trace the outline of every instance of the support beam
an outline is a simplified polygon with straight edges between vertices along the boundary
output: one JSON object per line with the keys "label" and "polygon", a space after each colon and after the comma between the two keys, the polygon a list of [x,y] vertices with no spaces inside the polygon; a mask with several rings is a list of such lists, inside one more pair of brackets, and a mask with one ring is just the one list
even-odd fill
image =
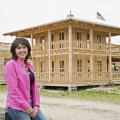
{"label": "support beam", "polygon": [[73,82],[72,81],[72,27],[73,26],[69,25],[69,34],[68,32],[69,36],[69,69],[68,67],[69,71],[69,83]]}
{"label": "support beam", "polygon": [[31,33],[31,46],[33,46],[33,33]]}
{"label": "support beam", "polygon": [[91,81],[93,81],[93,31],[94,30],[90,29],[90,51],[91,49],[90,56],[90,67],[91,77]]}
{"label": "support beam", "polygon": [[47,54],[49,54],[48,59],[49,57],[49,64],[48,62],[49,68],[49,84],[51,81],[50,77],[51,69],[51,59],[50,61],[51,56],[50,52],[51,46],[51,32],[52,31],[48,30],[48,49],[49,53]]}
{"label": "support beam", "polygon": [[110,83],[112,80],[112,76],[111,63],[111,30],[109,33],[109,79]]}

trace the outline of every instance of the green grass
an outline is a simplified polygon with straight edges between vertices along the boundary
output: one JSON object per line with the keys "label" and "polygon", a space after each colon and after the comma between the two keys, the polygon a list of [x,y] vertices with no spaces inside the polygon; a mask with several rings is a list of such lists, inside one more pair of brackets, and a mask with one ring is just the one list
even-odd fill
{"label": "green grass", "polygon": [[[65,91],[58,91],[46,90],[42,89],[41,91],[41,95],[44,96],[53,97],[62,98],[60,97],[65,98],[70,98],[81,99],[90,100],[103,101],[116,103],[120,104],[120,94],[111,93],[99,92],[91,92],[84,90],[77,91],[73,92]],[[0,92],[6,92],[6,85],[0,85]],[[119,90],[120,90],[120,86],[111,86],[111,87],[116,89]]]}
{"label": "green grass", "polygon": [[96,92],[90,92],[83,90],[75,92],[64,91],[62,92],[49,92],[45,90],[42,90],[41,93],[42,96],[56,97],[61,98],[61,97],[64,98],[72,98],[81,99],[90,100],[103,101],[116,103],[120,104],[120,94],[110,93]]}
{"label": "green grass", "polygon": [[0,92],[6,92],[7,90],[6,89],[6,85],[0,85]]}

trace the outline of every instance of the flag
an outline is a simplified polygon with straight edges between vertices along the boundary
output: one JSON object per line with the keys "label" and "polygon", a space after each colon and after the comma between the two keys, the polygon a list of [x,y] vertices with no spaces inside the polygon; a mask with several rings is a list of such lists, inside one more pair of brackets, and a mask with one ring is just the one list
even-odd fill
{"label": "flag", "polygon": [[105,19],[98,11],[97,13],[97,19],[99,19],[105,21]]}

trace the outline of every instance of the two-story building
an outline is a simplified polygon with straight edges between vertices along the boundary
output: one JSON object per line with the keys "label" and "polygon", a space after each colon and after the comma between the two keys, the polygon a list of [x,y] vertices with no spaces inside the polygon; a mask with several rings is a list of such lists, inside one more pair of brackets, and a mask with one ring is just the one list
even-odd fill
{"label": "two-story building", "polygon": [[120,46],[118,45],[112,45],[111,42],[111,37],[120,35],[120,28],[109,25],[92,22],[73,18],[73,16],[69,15],[67,19],[61,20],[46,24],[20,30],[7,33],[3,34],[5,35],[9,35],[13,36],[30,38],[31,39],[32,49],[32,61],[35,67],[36,73],[36,77],[37,81],[42,83],[45,86],[65,86],[69,87],[74,86],[89,85],[102,84],[115,83],[120,81],[119,79],[112,79],[114,78],[118,78],[120,77],[120,73],[118,72],[112,72],[112,63],[115,62],[119,62],[120,60]]}

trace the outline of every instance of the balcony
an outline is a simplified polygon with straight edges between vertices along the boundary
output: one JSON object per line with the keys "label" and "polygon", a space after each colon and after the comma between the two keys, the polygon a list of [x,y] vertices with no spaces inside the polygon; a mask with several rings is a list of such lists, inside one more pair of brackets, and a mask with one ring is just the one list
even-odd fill
{"label": "balcony", "polygon": [[41,44],[33,45],[32,48],[32,56],[37,56],[35,55],[42,56],[48,55],[48,44],[47,43],[45,44]]}
{"label": "balcony", "polygon": [[112,56],[120,56],[120,45],[111,45],[111,52]]}
{"label": "balcony", "polygon": [[[56,54],[54,55],[63,54],[68,54],[69,50],[69,42],[66,40],[60,40],[62,41],[52,42],[51,43],[50,48],[51,54]],[[88,52],[90,55],[91,47],[91,46],[89,42],[83,42],[73,41],[72,44],[72,48],[74,52],[78,52],[79,54],[79,51],[86,53]],[[48,43],[44,43],[46,44],[41,44],[33,45],[32,47],[32,51],[33,55],[48,55],[49,51],[48,53],[48,47],[49,49]],[[109,45],[107,44],[103,44],[93,43],[92,52],[94,53],[106,55],[108,56],[109,54]],[[111,54],[114,56],[120,56],[120,45],[111,45]]]}

